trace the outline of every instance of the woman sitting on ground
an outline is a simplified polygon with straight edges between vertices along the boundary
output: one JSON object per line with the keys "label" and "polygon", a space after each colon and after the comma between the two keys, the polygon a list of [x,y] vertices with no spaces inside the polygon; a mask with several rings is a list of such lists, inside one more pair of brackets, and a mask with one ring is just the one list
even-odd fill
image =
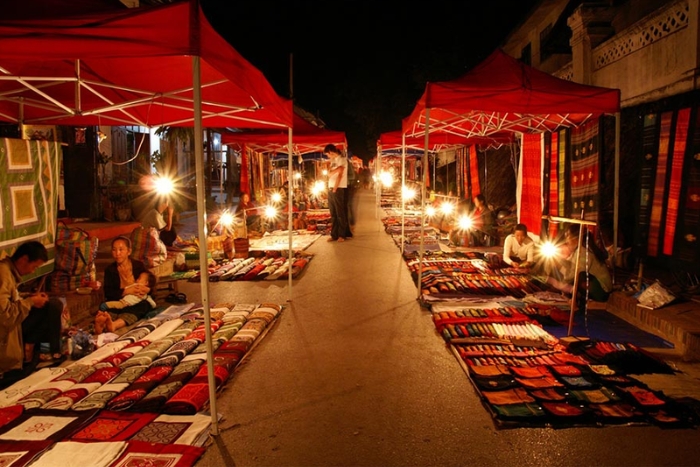
{"label": "woman sitting on ground", "polygon": [[[577,300],[578,307],[582,310],[588,298],[597,301],[606,302],[612,290],[612,279],[610,273],[605,264],[605,253],[596,244],[590,232],[586,231],[587,235],[582,240],[582,247],[580,251],[578,247],[580,226],[576,224],[570,224],[565,231],[564,235],[569,254],[567,258],[559,261],[559,269],[554,271],[554,277],[548,277],[548,283],[561,291],[569,294],[573,293],[574,278],[578,275]],[[578,255],[578,266],[576,263]]]}
{"label": "woman sitting on ground", "polygon": [[128,295],[146,296],[151,290],[149,286],[138,282],[138,278],[142,277],[142,274],[148,274],[148,270],[143,262],[130,258],[131,252],[131,242],[127,237],[119,236],[112,241],[112,255],[115,261],[105,268],[104,279],[104,285],[105,303],[101,305],[94,322],[96,335],[105,331],[112,332],[121,328],[131,325],[144,318],[146,314],[154,308],[148,300],[142,300],[137,303],[120,308],[110,308],[109,302],[119,301]]}

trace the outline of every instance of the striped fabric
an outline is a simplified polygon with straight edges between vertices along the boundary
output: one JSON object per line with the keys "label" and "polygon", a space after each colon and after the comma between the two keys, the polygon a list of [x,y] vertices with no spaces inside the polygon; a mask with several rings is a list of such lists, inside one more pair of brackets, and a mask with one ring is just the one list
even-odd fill
{"label": "striped fabric", "polygon": [[690,115],[690,108],[680,109],[677,117],[671,165],[671,170],[669,191],[667,201],[667,206],[666,219],[663,238],[663,254],[672,256],[677,222],[681,188],[683,166],[687,140]]}
{"label": "striped fabric", "polygon": [[593,221],[597,221],[599,208],[599,173],[600,161],[599,120],[594,120],[571,130],[571,196],[572,208],[571,217]]}
{"label": "striped fabric", "polygon": [[471,179],[472,197],[478,194],[482,193],[480,188],[479,173],[478,159],[477,155],[476,146],[473,145],[468,148],[469,162],[469,171]]}
{"label": "striped fabric", "polygon": [[638,222],[639,228],[635,230],[635,247],[640,251],[646,251],[649,230],[651,207],[651,192],[654,182],[658,149],[658,115],[654,114],[644,116],[642,135],[642,143],[643,157],[641,161],[640,180],[640,193],[638,213]]}
{"label": "striped fabric", "polygon": [[661,124],[659,140],[656,176],[652,198],[651,212],[649,226],[649,234],[647,246],[647,254],[652,257],[656,257],[658,254],[662,215],[665,196],[666,175],[668,168],[668,161],[670,146],[670,136],[672,125],[673,112],[664,112],[661,116]]}
{"label": "striped fabric", "polygon": [[519,218],[519,222],[528,225],[528,230],[538,236],[541,230],[542,216],[541,177],[542,141],[542,135],[538,133],[534,134],[524,134],[522,142],[522,152],[520,172],[521,174],[519,181],[521,184],[519,205],[520,207]]}
{"label": "striped fabric", "polygon": [[686,156],[686,168],[683,199],[680,218],[678,224],[679,233],[676,248],[676,256],[680,260],[696,267],[700,258],[700,215],[700,111],[694,110],[693,125],[691,131],[690,146]]}
{"label": "striped fabric", "polygon": [[567,188],[567,156],[566,158],[567,150],[566,142],[568,141],[569,133],[568,129],[563,129],[558,132],[558,182],[559,186],[558,193],[559,210],[560,215],[570,216],[570,214],[567,210],[567,201],[568,197]]}

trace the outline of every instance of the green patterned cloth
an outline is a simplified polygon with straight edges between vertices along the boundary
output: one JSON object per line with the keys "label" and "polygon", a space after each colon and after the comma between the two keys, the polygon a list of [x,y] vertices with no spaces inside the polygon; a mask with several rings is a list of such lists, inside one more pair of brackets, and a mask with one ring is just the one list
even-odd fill
{"label": "green patterned cloth", "polygon": [[30,276],[23,278],[26,280],[52,272],[54,268],[54,248],[57,220],[59,173],[62,157],[60,142],[26,140],[6,138],[0,138],[0,170],[3,174],[3,182],[0,187],[0,223],[3,227],[0,231],[0,257],[11,255],[19,244],[31,240],[41,241],[46,247],[49,254],[49,261]]}

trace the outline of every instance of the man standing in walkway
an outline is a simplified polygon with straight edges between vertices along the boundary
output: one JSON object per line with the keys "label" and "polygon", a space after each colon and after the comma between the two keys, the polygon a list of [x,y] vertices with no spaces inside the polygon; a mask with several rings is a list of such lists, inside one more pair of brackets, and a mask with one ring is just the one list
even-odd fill
{"label": "man standing in walkway", "polygon": [[324,155],[330,158],[331,163],[328,178],[328,195],[329,207],[331,218],[331,236],[327,241],[334,241],[343,242],[352,235],[349,228],[348,219],[348,213],[346,196],[347,188],[347,169],[348,161],[336,147],[334,144],[328,144],[324,149]]}

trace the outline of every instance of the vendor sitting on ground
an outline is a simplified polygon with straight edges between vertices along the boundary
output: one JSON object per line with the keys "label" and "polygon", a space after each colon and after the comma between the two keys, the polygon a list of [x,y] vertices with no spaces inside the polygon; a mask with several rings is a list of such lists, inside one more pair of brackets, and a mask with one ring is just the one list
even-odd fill
{"label": "vendor sitting on ground", "polygon": [[111,302],[118,301],[128,295],[145,296],[152,290],[150,286],[137,283],[137,279],[143,274],[148,272],[143,262],[130,258],[131,252],[131,242],[127,237],[119,236],[112,241],[112,255],[115,261],[106,267],[104,275],[104,286],[105,304],[101,305],[94,321],[95,333],[99,334],[105,331],[113,332],[123,327],[134,324],[154,308],[148,300],[142,300],[135,304],[120,308],[113,308],[105,305]]}
{"label": "vendor sitting on ground", "polygon": [[0,260],[0,343],[0,379],[9,380],[12,373],[19,378],[24,375],[23,371],[31,372],[37,363],[35,359],[35,348],[42,342],[50,343],[51,359],[61,359],[61,314],[63,310],[63,303],[57,298],[51,298],[43,292],[20,294],[18,288],[23,276],[31,274],[48,260],[48,254],[45,246],[37,241],[29,241],[21,244],[11,256]]}
{"label": "vendor sitting on ground", "polygon": [[[607,301],[612,289],[612,281],[611,276],[605,264],[605,253],[598,247],[589,231],[583,239],[582,247],[579,252],[579,224],[570,224],[564,233],[568,255],[565,259],[557,259],[558,267],[554,268],[552,274],[546,282],[565,293],[569,294],[573,293],[574,279],[578,273],[577,302],[580,310],[584,307],[587,299],[603,302]],[[578,268],[576,263],[578,255]]]}
{"label": "vendor sitting on ground", "polygon": [[249,235],[252,233],[259,234],[262,230],[261,218],[258,209],[257,204],[251,200],[249,193],[243,192],[241,194],[240,199],[235,211],[235,216],[245,220],[247,231]]}
{"label": "vendor sitting on ground", "polygon": [[533,240],[528,235],[527,225],[520,223],[515,226],[514,232],[506,237],[504,244],[503,260],[508,266],[518,268],[529,268],[535,265],[534,256],[534,249],[535,245]]}

